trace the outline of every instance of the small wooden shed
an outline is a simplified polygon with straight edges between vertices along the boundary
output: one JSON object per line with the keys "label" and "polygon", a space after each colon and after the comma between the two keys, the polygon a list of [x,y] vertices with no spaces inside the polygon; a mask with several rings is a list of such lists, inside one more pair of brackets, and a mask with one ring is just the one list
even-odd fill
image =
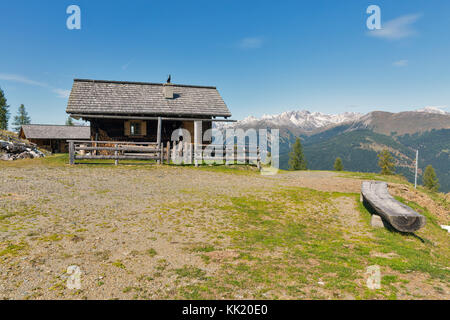
{"label": "small wooden shed", "polygon": [[67,140],[75,139],[78,140],[90,140],[90,126],[76,126],[56,125],[34,124],[30,124],[28,125],[23,125],[20,130],[19,135],[20,138],[25,139],[37,145],[38,148],[46,150],[53,153],[68,153],[68,147]]}
{"label": "small wooden shed", "polygon": [[75,79],[72,88],[66,111],[72,118],[85,120],[90,122],[90,140],[112,141],[155,142],[161,144],[172,140],[172,133],[177,129],[185,129],[190,133],[190,142],[203,143],[209,143],[210,139],[204,139],[204,132],[212,126],[212,121],[230,121],[231,114],[215,86],[206,86],[183,85],[179,84],[114,81]]}

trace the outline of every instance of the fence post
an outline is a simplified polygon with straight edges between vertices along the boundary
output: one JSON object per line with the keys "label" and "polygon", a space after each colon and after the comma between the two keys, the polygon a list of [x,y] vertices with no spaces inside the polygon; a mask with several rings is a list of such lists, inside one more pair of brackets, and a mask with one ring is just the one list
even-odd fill
{"label": "fence post", "polygon": [[75,155],[75,148],[74,143],[73,141],[69,141],[69,163],[70,165],[74,165]]}
{"label": "fence post", "polygon": [[[116,158],[115,159],[115,165],[117,166],[119,161],[117,157],[118,157],[118,150],[115,150],[114,154]],[[116,149],[118,146],[116,143],[115,145],[114,145]]]}
{"label": "fence post", "polygon": [[170,143],[168,140],[166,150],[167,151],[166,158],[166,162],[169,166],[170,162]]}

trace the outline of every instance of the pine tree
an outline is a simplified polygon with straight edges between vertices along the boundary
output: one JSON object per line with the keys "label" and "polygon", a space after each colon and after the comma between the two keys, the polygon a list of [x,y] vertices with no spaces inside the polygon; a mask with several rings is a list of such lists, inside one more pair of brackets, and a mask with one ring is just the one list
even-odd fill
{"label": "pine tree", "polygon": [[73,119],[69,116],[66,121],[66,125],[69,126],[74,126],[74,124]]}
{"label": "pine tree", "polygon": [[0,129],[5,130],[9,129],[8,128],[8,124],[10,115],[8,108],[9,110],[9,105],[7,105],[7,101],[3,91],[0,87]]}
{"label": "pine tree", "polygon": [[303,149],[301,143],[300,138],[297,138],[296,141],[293,146],[289,161],[290,170],[306,170],[307,168],[307,163],[303,153]]}
{"label": "pine tree", "polygon": [[390,175],[394,174],[395,168],[394,158],[390,152],[386,149],[384,149],[378,156],[379,159],[378,164],[381,169],[381,174],[386,175]]}
{"label": "pine tree", "polygon": [[431,191],[437,192],[439,190],[440,184],[439,186],[439,181],[435,172],[434,168],[430,165],[428,165],[425,170],[423,177],[423,183],[425,187]]}
{"label": "pine tree", "polygon": [[26,124],[30,124],[31,120],[31,118],[29,117],[24,105],[22,104],[21,104],[18,110],[18,115],[15,116],[14,119],[13,125],[15,126],[14,129],[16,132],[20,131],[21,126]]}
{"label": "pine tree", "polygon": [[342,159],[339,157],[337,157],[334,164],[334,170],[337,171],[343,171],[344,167],[343,166]]}

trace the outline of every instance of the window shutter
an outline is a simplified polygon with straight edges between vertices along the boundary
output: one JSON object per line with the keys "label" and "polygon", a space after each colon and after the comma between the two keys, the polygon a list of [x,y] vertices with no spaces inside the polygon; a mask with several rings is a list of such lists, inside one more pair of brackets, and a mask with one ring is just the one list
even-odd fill
{"label": "window shutter", "polygon": [[125,121],[124,124],[124,135],[126,136],[130,136],[131,132],[130,131],[130,121]]}
{"label": "window shutter", "polygon": [[141,124],[141,130],[140,134],[143,136],[146,136],[147,134],[147,123],[146,121],[142,121]]}

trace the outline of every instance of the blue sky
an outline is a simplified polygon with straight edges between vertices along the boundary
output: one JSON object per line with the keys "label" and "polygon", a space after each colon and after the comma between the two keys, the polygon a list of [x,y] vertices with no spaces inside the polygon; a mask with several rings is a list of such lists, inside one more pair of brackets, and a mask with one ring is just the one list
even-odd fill
{"label": "blue sky", "polygon": [[[13,116],[21,102],[25,105],[34,123],[65,123],[67,96],[74,78],[163,82],[170,72],[174,83],[217,86],[235,119],[302,109],[332,113],[349,111],[366,113],[374,110],[401,111],[433,106],[450,107],[450,0],[421,1],[412,0],[380,1],[311,1],[193,1],[120,1],[69,1],[55,0],[40,1],[2,0],[0,4],[0,87],[4,90]],[[371,32],[366,28],[367,8],[371,3],[381,8],[382,32]],[[66,7],[76,3],[81,9],[81,30],[68,30],[66,26]]]}

